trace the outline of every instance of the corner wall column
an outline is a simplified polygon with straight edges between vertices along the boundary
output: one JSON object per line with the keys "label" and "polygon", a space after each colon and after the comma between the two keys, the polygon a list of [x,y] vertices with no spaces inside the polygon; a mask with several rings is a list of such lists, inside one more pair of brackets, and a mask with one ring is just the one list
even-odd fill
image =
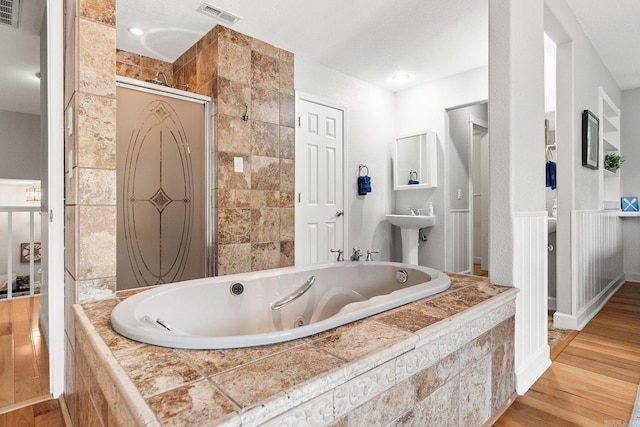
{"label": "corner wall column", "polygon": [[544,194],[544,61],[543,37],[544,29],[544,1],[492,0],[489,4],[489,102],[490,154],[490,216],[489,231],[490,253],[490,282],[520,288],[516,304],[515,353],[516,392],[523,394],[550,364],[547,340],[547,229]]}

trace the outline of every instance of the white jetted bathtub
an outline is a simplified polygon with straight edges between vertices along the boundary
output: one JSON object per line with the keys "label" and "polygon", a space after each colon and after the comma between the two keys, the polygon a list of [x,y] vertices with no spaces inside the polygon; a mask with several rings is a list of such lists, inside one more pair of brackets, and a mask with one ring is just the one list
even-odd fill
{"label": "white jetted bathtub", "polygon": [[407,264],[384,262],[337,262],[310,266],[285,268],[251,273],[200,279],[158,286],[128,298],[116,306],[111,315],[112,326],[118,333],[134,340],[166,347],[197,349],[223,349],[256,346],[281,342],[309,336],[449,289],[451,279],[445,274],[430,268]]}

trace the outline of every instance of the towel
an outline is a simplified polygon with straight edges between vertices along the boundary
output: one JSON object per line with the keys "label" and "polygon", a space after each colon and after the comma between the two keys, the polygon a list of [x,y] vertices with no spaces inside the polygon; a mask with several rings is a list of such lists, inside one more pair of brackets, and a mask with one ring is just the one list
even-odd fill
{"label": "towel", "polygon": [[358,185],[358,194],[361,195],[365,195],[370,192],[371,192],[371,178],[367,175],[363,176],[359,176],[357,181]]}
{"label": "towel", "polygon": [[419,182],[420,181],[411,179],[408,181],[408,185],[412,185],[419,184]]}
{"label": "towel", "polygon": [[556,189],[556,163],[553,161],[547,161],[546,164],[546,187],[551,187],[552,191]]}

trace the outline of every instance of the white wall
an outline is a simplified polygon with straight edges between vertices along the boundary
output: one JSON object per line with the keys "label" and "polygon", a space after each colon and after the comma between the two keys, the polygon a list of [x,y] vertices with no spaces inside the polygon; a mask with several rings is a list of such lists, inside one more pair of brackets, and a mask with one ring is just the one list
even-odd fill
{"label": "white wall", "polygon": [[[621,152],[625,159],[625,163],[621,169],[622,187],[621,192],[622,196],[633,196],[640,197],[640,148],[640,122],[638,118],[640,114],[640,88],[622,91],[622,104],[621,129],[622,135]],[[640,281],[640,218],[625,218],[622,220],[623,232],[624,262],[624,269],[627,280]]]}
{"label": "white wall", "polygon": [[[557,141],[558,217],[556,237],[557,285],[557,310],[567,316],[556,315],[556,326],[562,326],[557,319],[571,317],[575,320],[577,313],[573,313],[574,301],[578,294],[577,288],[585,285],[572,276],[571,267],[578,262],[578,254],[571,252],[571,216],[573,211],[588,210],[600,210],[602,206],[599,191],[599,171],[589,169],[581,166],[581,112],[586,109],[598,114],[598,90],[601,85],[617,106],[621,106],[621,93],[615,82],[580,26],[565,0],[547,1],[545,3],[545,31],[557,45],[556,137]],[[616,248],[602,248],[607,250]],[[623,118],[626,113],[622,111]]]}
{"label": "white wall", "polygon": [[[488,99],[488,67],[483,67],[400,92],[396,96],[395,127],[396,134],[400,135],[427,129],[433,130],[438,135],[438,187],[434,189],[408,190],[395,193],[395,211],[403,214],[408,206],[426,209],[429,201],[433,202],[437,225],[429,231],[428,241],[420,245],[419,264],[446,271],[446,242],[445,235],[448,185],[446,181],[447,147],[445,141],[448,126],[446,109]],[[395,238],[399,238],[399,232]]]}
{"label": "white wall", "polygon": [[[450,189],[448,197],[449,208],[454,209],[471,209],[470,202],[469,188],[471,156],[471,146],[469,126],[469,116],[473,116],[486,122],[488,121],[488,107],[487,103],[483,103],[454,109],[448,111],[449,119],[449,137],[448,144],[449,150],[448,173],[449,185]],[[458,188],[462,193],[462,197],[458,199]]]}
{"label": "white wall", "polygon": [[[373,259],[380,260],[391,260],[391,226],[383,217],[391,211],[392,202],[391,159],[394,136],[394,94],[371,84],[307,60],[299,55],[295,56],[295,90],[325,100],[329,103],[346,109],[345,122],[345,162],[346,166],[345,185],[345,201],[346,219],[348,226],[347,247],[344,248],[346,260],[354,246],[364,250],[371,249],[380,249],[380,254]],[[371,178],[372,192],[364,196],[357,196],[358,164],[367,164]]]}
{"label": "white wall", "polygon": [[36,115],[0,110],[0,150],[2,154],[0,158],[0,178],[26,179],[41,180],[41,161],[40,116]]}

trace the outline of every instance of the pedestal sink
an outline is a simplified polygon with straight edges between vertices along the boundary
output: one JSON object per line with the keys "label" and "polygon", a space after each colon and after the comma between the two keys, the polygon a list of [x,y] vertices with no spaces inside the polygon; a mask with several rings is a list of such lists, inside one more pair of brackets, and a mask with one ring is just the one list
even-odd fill
{"label": "pedestal sink", "polygon": [[406,215],[388,214],[384,216],[390,223],[401,228],[402,252],[402,262],[417,265],[418,263],[418,233],[421,228],[433,227],[435,224],[435,216],[411,215]]}

